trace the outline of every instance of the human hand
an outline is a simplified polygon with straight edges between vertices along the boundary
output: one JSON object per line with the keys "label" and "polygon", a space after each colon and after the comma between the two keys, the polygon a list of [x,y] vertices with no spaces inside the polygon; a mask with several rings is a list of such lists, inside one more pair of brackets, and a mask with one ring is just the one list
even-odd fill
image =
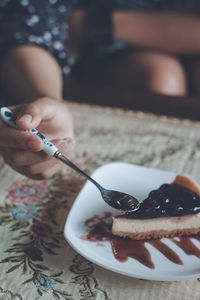
{"label": "human hand", "polygon": [[67,108],[67,104],[64,102],[58,101],[48,98],[41,98],[28,104],[12,107],[12,109],[16,115],[16,119],[17,127],[21,130],[17,130],[7,126],[0,120],[0,151],[6,163],[7,163],[18,172],[33,179],[46,179],[50,177],[61,168],[61,163],[54,158],[50,157],[42,151],[43,147],[43,142],[37,137],[26,131],[35,128],[36,128],[58,147],[60,151],[66,155],[72,151],[74,143],[73,126],[72,118]]}

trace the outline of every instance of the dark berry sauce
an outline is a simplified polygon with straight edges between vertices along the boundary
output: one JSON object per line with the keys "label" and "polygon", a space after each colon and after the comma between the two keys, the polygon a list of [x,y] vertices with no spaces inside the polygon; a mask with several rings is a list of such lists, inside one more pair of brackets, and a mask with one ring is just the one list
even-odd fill
{"label": "dark berry sauce", "polygon": [[190,190],[180,185],[176,184],[162,184],[159,189],[151,191],[149,195],[140,205],[139,210],[127,212],[124,216],[127,218],[143,219],[159,217],[176,216],[184,215],[189,214],[194,214],[200,212],[200,198],[197,194]]}
{"label": "dark berry sauce", "polygon": [[[93,242],[103,242],[108,241],[111,243],[113,254],[118,261],[123,262],[129,258],[133,258],[142,264],[149,268],[154,269],[155,266],[150,253],[146,246],[148,244],[150,244],[163,254],[166,258],[176,264],[182,265],[183,263],[181,259],[174,250],[164,243],[161,239],[153,240],[141,240],[139,241],[126,238],[122,238],[114,236],[111,231],[112,227],[112,216],[110,213],[106,213],[101,216],[96,215],[86,221],[85,224],[88,229],[88,234],[85,236],[83,238]],[[191,238],[195,239],[200,240],[200,236],[193,235],[192,237],[182,237],[177,239],[173,237],[171,240],[188,255],[193,255],[200,258],[200,249],[193,243]]]}

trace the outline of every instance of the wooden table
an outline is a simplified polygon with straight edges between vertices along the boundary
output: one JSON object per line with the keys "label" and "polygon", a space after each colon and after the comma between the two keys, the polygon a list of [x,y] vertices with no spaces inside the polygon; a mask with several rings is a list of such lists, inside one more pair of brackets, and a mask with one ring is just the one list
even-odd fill
{"label": "wooden table", "polygon": [[118,107],[128,109],[138,110],[147,112],[151,112],[159,115],[163,115],[172,116],[180,118],[188,118],[194,120],[200,120],[200,97],[197,96],[179,97],[149,94],[135,91],[130,88],[126,88],[115,86],[110,86],[103,84],[98,83],[85,80],[74,80],[68,77],[65,81],[65,98],[68,100],[79,101],[77,102],[83,103],[94,104],[104,106]]}
{"label": "wooden table", "polygon": [[[142,280],[131,278],[117,274],[96,266],[79,255],[68,245],[63,236],[63,227],[69,210],[84,182],[82,178],[71,172],[57,175],[49,181],[34,181],[26,178],[16,173],[7,166],[0,160],[0,173],[1,177],[0,186],[0,262],[0,300],[40,300],[47,299],[102,300],[106,299],[115,300],[162,300],[200,300],[200,283],[197,279],[180,282],[162,282]],[[69,104],[75,118],[77,142],[76,160],[85,171],[91,172],[101,165],[111,161],[122,161],[150,167],[195,175],[199,175],[200,167],[200,123],[186,120],[172,119],[144,113],[76,104]]]}

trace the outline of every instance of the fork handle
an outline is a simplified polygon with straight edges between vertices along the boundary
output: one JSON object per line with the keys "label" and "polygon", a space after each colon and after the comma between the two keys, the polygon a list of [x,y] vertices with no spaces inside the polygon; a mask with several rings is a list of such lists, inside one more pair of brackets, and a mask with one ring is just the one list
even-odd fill
{"label": "fork handle", "polygon": [[[29,130],[30,133],[36,136],[42,140],[44,146],[43,149],[44,152],[53,157],[56,157],[59,152],[60,152],[56,146],[52,143],[41,133],[36,129],[33,129]],[[16,120],[14,114],[10,109],[6,107],[2,107],[0,110],[1,117],[4,122],[11,127],[17,129]]]}

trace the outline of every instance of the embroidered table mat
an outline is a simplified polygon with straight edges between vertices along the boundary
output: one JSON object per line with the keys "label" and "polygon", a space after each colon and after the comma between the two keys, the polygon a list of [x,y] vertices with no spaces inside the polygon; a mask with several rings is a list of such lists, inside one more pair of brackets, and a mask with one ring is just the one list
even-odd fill
{"label": "embroidered table mat", "polygon": [[[149,300],[181,300],[195,300],[200,299],[200,279],[177,282],[164,282],[141,280],[120,275],[97,266],[83,258],[72,249],[64,239],[63,234],[63,229],[69,209],[84,183],[84,179],[70,171],[57,175],[49,181],[34,181],[18,174],[9,168],[1,158],[0,163],[0,284],[0,300],[49,300],[58,299],[81,300],[85,299],[96,300]],[[113,161],[122,161],[150,167],[195,175],[199,175],[200,167],[200,123],[157,116],[151,114],[76,104],[69,104],[70,108],[74,116],[76,127],[76,161],[85,171],[92,173],[98,166]]]}

